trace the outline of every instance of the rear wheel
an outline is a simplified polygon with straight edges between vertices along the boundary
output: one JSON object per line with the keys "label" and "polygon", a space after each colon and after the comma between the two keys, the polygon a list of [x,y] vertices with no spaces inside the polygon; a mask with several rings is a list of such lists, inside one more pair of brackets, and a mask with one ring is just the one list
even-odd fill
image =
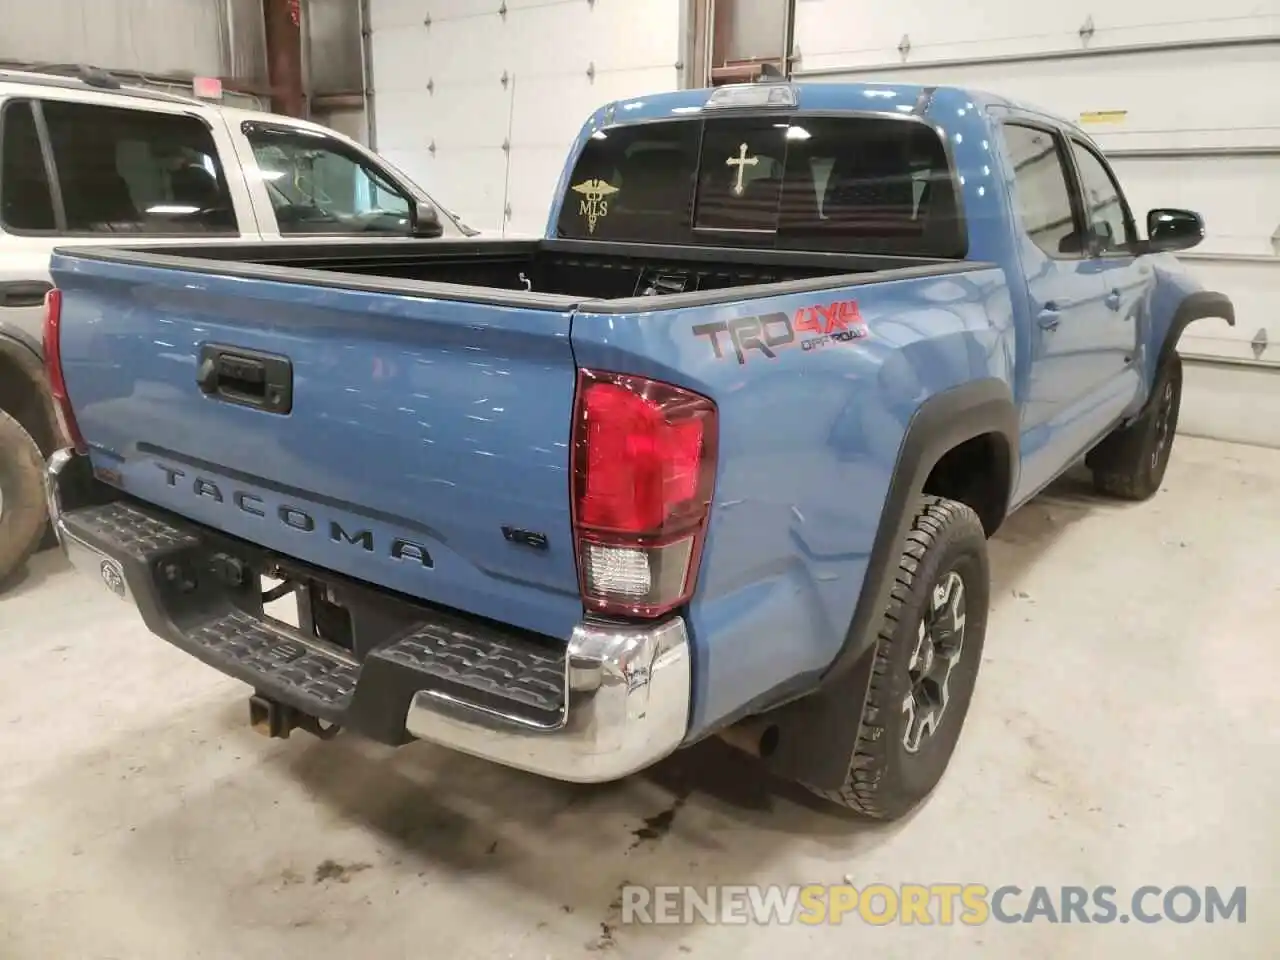
{"label": "rear wheel", "polygon": [[963,504],[935,496],[923,498],[909,533],[877,639],[870,688],[861,719],[861,728],[844,784],[835,791],[815,791],[830,800],[877,819],[890,820],[902,817],[929,795],[943,776],[957,743],[975,687],[985,634],[990,590],[985,531],[975,511]]}
{"label": "rear wheel", "polygon": [[1154,401],[1149,409],[1137,420],[1114,431],[1102,440],[1086,458],[1086,465],[1091,469],[1095,488],[1100,492],[1123,499],[1138,501],[1148,499],[1159,490],[1169,463],[1178,421],[1182,388],[1182,366],[1180,358],[1175,352],[1163,365],[1157,375],[1152,394]]}
{"label": "rear wheel", "polygon": [[14,574],[35,550],[42,540],[47,518],[43,481],[43,459],[36,443],[17,421],[0,410],[0,587]]}

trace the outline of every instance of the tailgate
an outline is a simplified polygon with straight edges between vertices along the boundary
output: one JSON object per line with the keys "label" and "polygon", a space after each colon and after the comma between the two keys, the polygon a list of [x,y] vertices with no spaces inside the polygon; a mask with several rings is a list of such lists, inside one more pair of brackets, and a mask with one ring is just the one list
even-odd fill
{"label": "tailgate", "polygon": [[96,469],[136,497],[287,555],[417,597],[547,634],[566,637],[582,614],[572,547],[568,468],[575,371],[569,340],[572,304],[512,294],[513,306],[380,291],[362,277],[363,289],[335,285],[338,279],[295,271],[290,281],[227,275],[58,253],[53,260],[54,281],[62,291],[62,358],[68,392]]}

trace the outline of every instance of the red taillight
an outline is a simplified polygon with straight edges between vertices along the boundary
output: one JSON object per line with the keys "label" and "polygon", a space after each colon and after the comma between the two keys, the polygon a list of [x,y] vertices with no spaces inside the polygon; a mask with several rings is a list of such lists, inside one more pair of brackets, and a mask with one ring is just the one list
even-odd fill
{"label": "red taillight", "polygon": [[61,292],[55,288],[46,293],[44,304],[43,348],[45,369],[62,437],[62,443],[73,447],[80,453],[87,452],[87,446],[81,435],[70,404],[62,368],[61,347]]}
{"label": "red taillight", "polygon": [[713,492],[717,437],[717,413],[713,401],[681,388],[644,378],[582,370],[579,377],[574,426],[574,523],[582,599],[587,608],[615,615],[657,617],[687,601],[693,591]]}

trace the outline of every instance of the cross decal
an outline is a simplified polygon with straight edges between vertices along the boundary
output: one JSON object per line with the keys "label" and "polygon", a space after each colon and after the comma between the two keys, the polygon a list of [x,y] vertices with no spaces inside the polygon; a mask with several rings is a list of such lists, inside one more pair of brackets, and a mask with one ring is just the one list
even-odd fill
{"label": "cross decal", "polygon": [[747,158],[748,145],[744,142],[740,147],[740,154],[736,157],[731,157],[726,160],[726,165],[737,167],[736,183],[732,191],[735,196],[742,196],[745,191],[744,178],[746,166],[756,166],[759,162],[759,156]]}

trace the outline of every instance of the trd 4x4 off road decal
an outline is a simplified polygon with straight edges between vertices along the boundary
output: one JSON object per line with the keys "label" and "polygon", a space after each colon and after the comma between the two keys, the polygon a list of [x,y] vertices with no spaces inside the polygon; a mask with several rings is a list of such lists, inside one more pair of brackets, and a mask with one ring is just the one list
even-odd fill
{"label": "trd 4x4 off road decal", "polygon": [[720,338],[723,333],[730,343],[738,363],[745,365],[748,351],[757,350],[767,359],[776,359],[777,352],[799,344],[803,351],[819,349],[833,343],[847,343],[868,337],[869,330],[862,318],[856,301],[839,301],[831,304],[800,307],[792,317],[781,312],[697,325],[692,328],[693,335],[708,338],[717,360],[725,357],[724,344]]}

